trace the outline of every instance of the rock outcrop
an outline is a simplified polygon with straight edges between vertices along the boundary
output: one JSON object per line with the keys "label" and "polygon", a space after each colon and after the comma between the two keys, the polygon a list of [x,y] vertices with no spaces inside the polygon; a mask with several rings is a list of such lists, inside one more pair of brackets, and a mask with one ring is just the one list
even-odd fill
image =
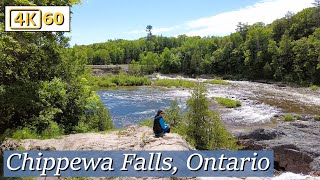
{"label": "rock outcrop", "polygon": [[257,150],[270,149],[274,150],[275,158],[275,167],[279,170],[283,170],[292,172],[297,173],[302,173],[306,174],[313,173],[316,175],[320,175],[320,122],[304,121],[296,121],[298,122],[286,123],[282,123],[277,127],[273,129],[257,129],[252,132],[239,134],[237,137],[240,139],[240,143],[247,149]]}
{"label": "rock outcrop", "polygon": [[[151,129],[143,126],[132,126],[125,129],[107,133],[98,133],[76,134],[64,136],[57,139],[41,140],[15,140],[9,139],[1,145],[1,151],[8,150],[83,150],[154,150],[158,151],[163,150],[194,150],[182,137],[177,134],[167,134],[162,138],[155,138]],[[256,178],[252,177],[248,178],[213,177],[209,178],[172,178],[175,179],[189,179],[202,180],[206,179],[217,180],[270,180],[274,178]],[[171,178],[112,178],[115,179],[135,179],[157,179],[162,180],[173,179]],[[279,135],[272,133],[270,135],[259,137],[261,139],[271,139]],[[313,180],[320,180],[320,178],[307,176],[298,179]],[[38,178],[38,180],[57,180],[61,178],[54,178],[49,177],[45,178]],[[92,180],[111,179],[109,178],[87,178]],[[279,180],[289,179],[288,178],[279,176]],[[294,177],[301,177],[298,175],[291,175]],[[62,178],[60,179],[68,180],[68,178]],[[314,163],[319,163],[319,161],[314,161]]]}
{"label": "rock outcrop", "polygon": [[193,149],[182,137],[176,134],[167,134],[162,138],[155,138],[151,129],[147,127],[141,126],[132,126],[122,130],[106,133],[97,133],[75,134],[64,136],[60,138],[56,139],[40,140],[9,140],[5,141],[1,146],[2,151],[5,150],[23,149],[28,150],[107,150],[174,150],[189,150]]}

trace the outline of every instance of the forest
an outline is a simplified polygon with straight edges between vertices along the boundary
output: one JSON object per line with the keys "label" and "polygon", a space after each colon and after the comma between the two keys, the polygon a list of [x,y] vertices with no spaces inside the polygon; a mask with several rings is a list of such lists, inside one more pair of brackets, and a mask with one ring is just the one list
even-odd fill
{"label": "forest", "polygon": [[181,35],[177,37],[173,37],[153,36],[149,31],[148,36],[135,40],[109,40],[108,42],[82,46],[75,45],[72,49],[74,52],[79,53],[87,58],[87,64],[93,65],[122,64],[130,64],[130,70],[137,75],[143,75],[158,72],[167,74],[172,73],[179,73],[189,75],[194,77],[203,74],[213,74],[227,78],[246,79],[253,80],[262,79],[286,82],[291,82],[304,85],[320,85],[320,4],[317,0],[313,7],[305,9],[295,14],[289,11],[283,18],[275,20],[272,24],[265,24],[260,22],[250,25],[240,22],[236,27],[236,32],[224,37],[189,37],[185,35]]}

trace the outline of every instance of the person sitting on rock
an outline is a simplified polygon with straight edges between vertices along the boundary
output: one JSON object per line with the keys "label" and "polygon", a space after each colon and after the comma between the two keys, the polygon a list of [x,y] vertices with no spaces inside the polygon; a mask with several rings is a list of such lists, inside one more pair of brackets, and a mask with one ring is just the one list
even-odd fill
{"label": "person sitting on rock", "polygon": [[167,124],[165,124],[164,117],[165,113],[161,110],[159,110],[156,115],[154,119],[154,121],[153,130],[156,137],[160,137],[164,135],[166,133],[170,133],[170,126]]}

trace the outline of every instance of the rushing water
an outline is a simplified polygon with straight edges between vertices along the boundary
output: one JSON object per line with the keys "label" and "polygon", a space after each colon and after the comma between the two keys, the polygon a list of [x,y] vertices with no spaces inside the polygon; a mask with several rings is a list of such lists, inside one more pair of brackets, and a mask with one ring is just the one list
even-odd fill
{"label": "rushing water", "polygon": [[[229,127],[238,127],[243,128],[257,125],[259,126],[270,123],[275,116],[284,113],[307,114],[315,115],[320,113],[320,96],[318,92],[305,88],[301,88],[283,87],[275,85],[250,82],[246,81],[230,81],[233,85],[207,85],[208,91],[208,97],[224,97],[242,101],[242,107],[231,109],[222,108],[213,103],[211,107],[220,112],[223,120]],[[174,88],[170,89],[164,88],[140,87],[133,88],[106,90],[102,90],[98,92],[106,106],[111,112],[116,128],[132,125],[153,117],[158,109],[165,109],[173,100],[177,99],[181,108],[186,109],[186,101],[191,94],[190,90]]]}
{"label": "rushing water", "polygon": [[98,91],[97,92],[101,97],[107,108],[110,109],[116,128],[124,127],[130,125],[136,124],[154,116],[158,109],[165,109],[173,100],[177,99],[181,107],[185,110],[185,104],[186,100],[190,93],[186,92],[179,90],[169,90],[157,88],[141,87],[136,88],[120,89]]}

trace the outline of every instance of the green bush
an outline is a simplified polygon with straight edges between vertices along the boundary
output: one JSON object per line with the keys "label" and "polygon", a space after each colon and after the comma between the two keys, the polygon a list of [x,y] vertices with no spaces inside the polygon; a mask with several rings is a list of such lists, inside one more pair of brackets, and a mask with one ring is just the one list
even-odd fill
{"label": "green bush", "polygon": [[154,85],[158,86],[169,87],[185,88],[189,88],[196,87],[198,83],[199,82],[184,80],[178,79],[174,80],[168,79],[157,79],[154,81]]}
{"label": "green bush", "polygon": [[203,83],[213,84],[224,85],[228,85],[232,84],[232,83],[222,80],[214,79],[216,80],[208,80]]}
{"label": "green bush", "polygon": [[227,108],[234,108],[239,107],[241,106],[241,102],[240,101],[236,101],[231,99],[225,98],[221,98],[217,97],[215,98],[214,98],[219,104]]}
{"label": "green bush", "polygon": [[296,120],[297,120],[295,116],[291,114],[287,114],[289,115],[285,115],[282,119],[283,122],[292,122]]}
{"label": "green bush", "polygon": [[223,149],[234,150],[240,149],[240,146],[237,145],[237,139],[233,137],[231,133],[228,132],[221,119],[220,114],[214,111],[210,111],[209,113],[209,117],[211,121],[211,133],[210,142],[209,146],[211,150],[219,150]]}
{"label": "green bush", "polygon": [[41,133],[41,137],[42,139],[46,139],[55,138],[62,135],[63,133],[63,131],[56,122],[50,122],[49,125],[50,126]]}
{"label": "green bush", "polygon": [[311,87],[312,92],[313,91],[316,91],[320,88],[318,86],[314,85],[312,86]]}
{"label": "green bush", "polygon": [[29,128],[25,127],[26,128],[23,128],[19,130],[17,130],[13,133],[12,138],[20,140],[21,139],[38,139],[39,137],[35,131],[36,130],[33,130]]}
{"label": "green bush", "polygon": [[91,105],[89,105],[93,107],[87,107],[88,109],[86,113],[85,118],[84,120],[79,122],[77,126],[75,128],[75,132],[80,133],[94,132],[112,130],[114,127],[109,110],[106,109],[104,104],[100,101],[99,97],[95,94],[96,98],[91,99]]}
{"label": "green bush", "polygon": [[23,139],[46,139],[55,138],[59,136],[63,135],[63,131],[56,122],[49,122],[49,126],[42,131],[41,133],[37,133],[35,129],[33,128],[23,127],[25,128],[19,129],[17,130],[12,133],[12,138],[20,140]]}

